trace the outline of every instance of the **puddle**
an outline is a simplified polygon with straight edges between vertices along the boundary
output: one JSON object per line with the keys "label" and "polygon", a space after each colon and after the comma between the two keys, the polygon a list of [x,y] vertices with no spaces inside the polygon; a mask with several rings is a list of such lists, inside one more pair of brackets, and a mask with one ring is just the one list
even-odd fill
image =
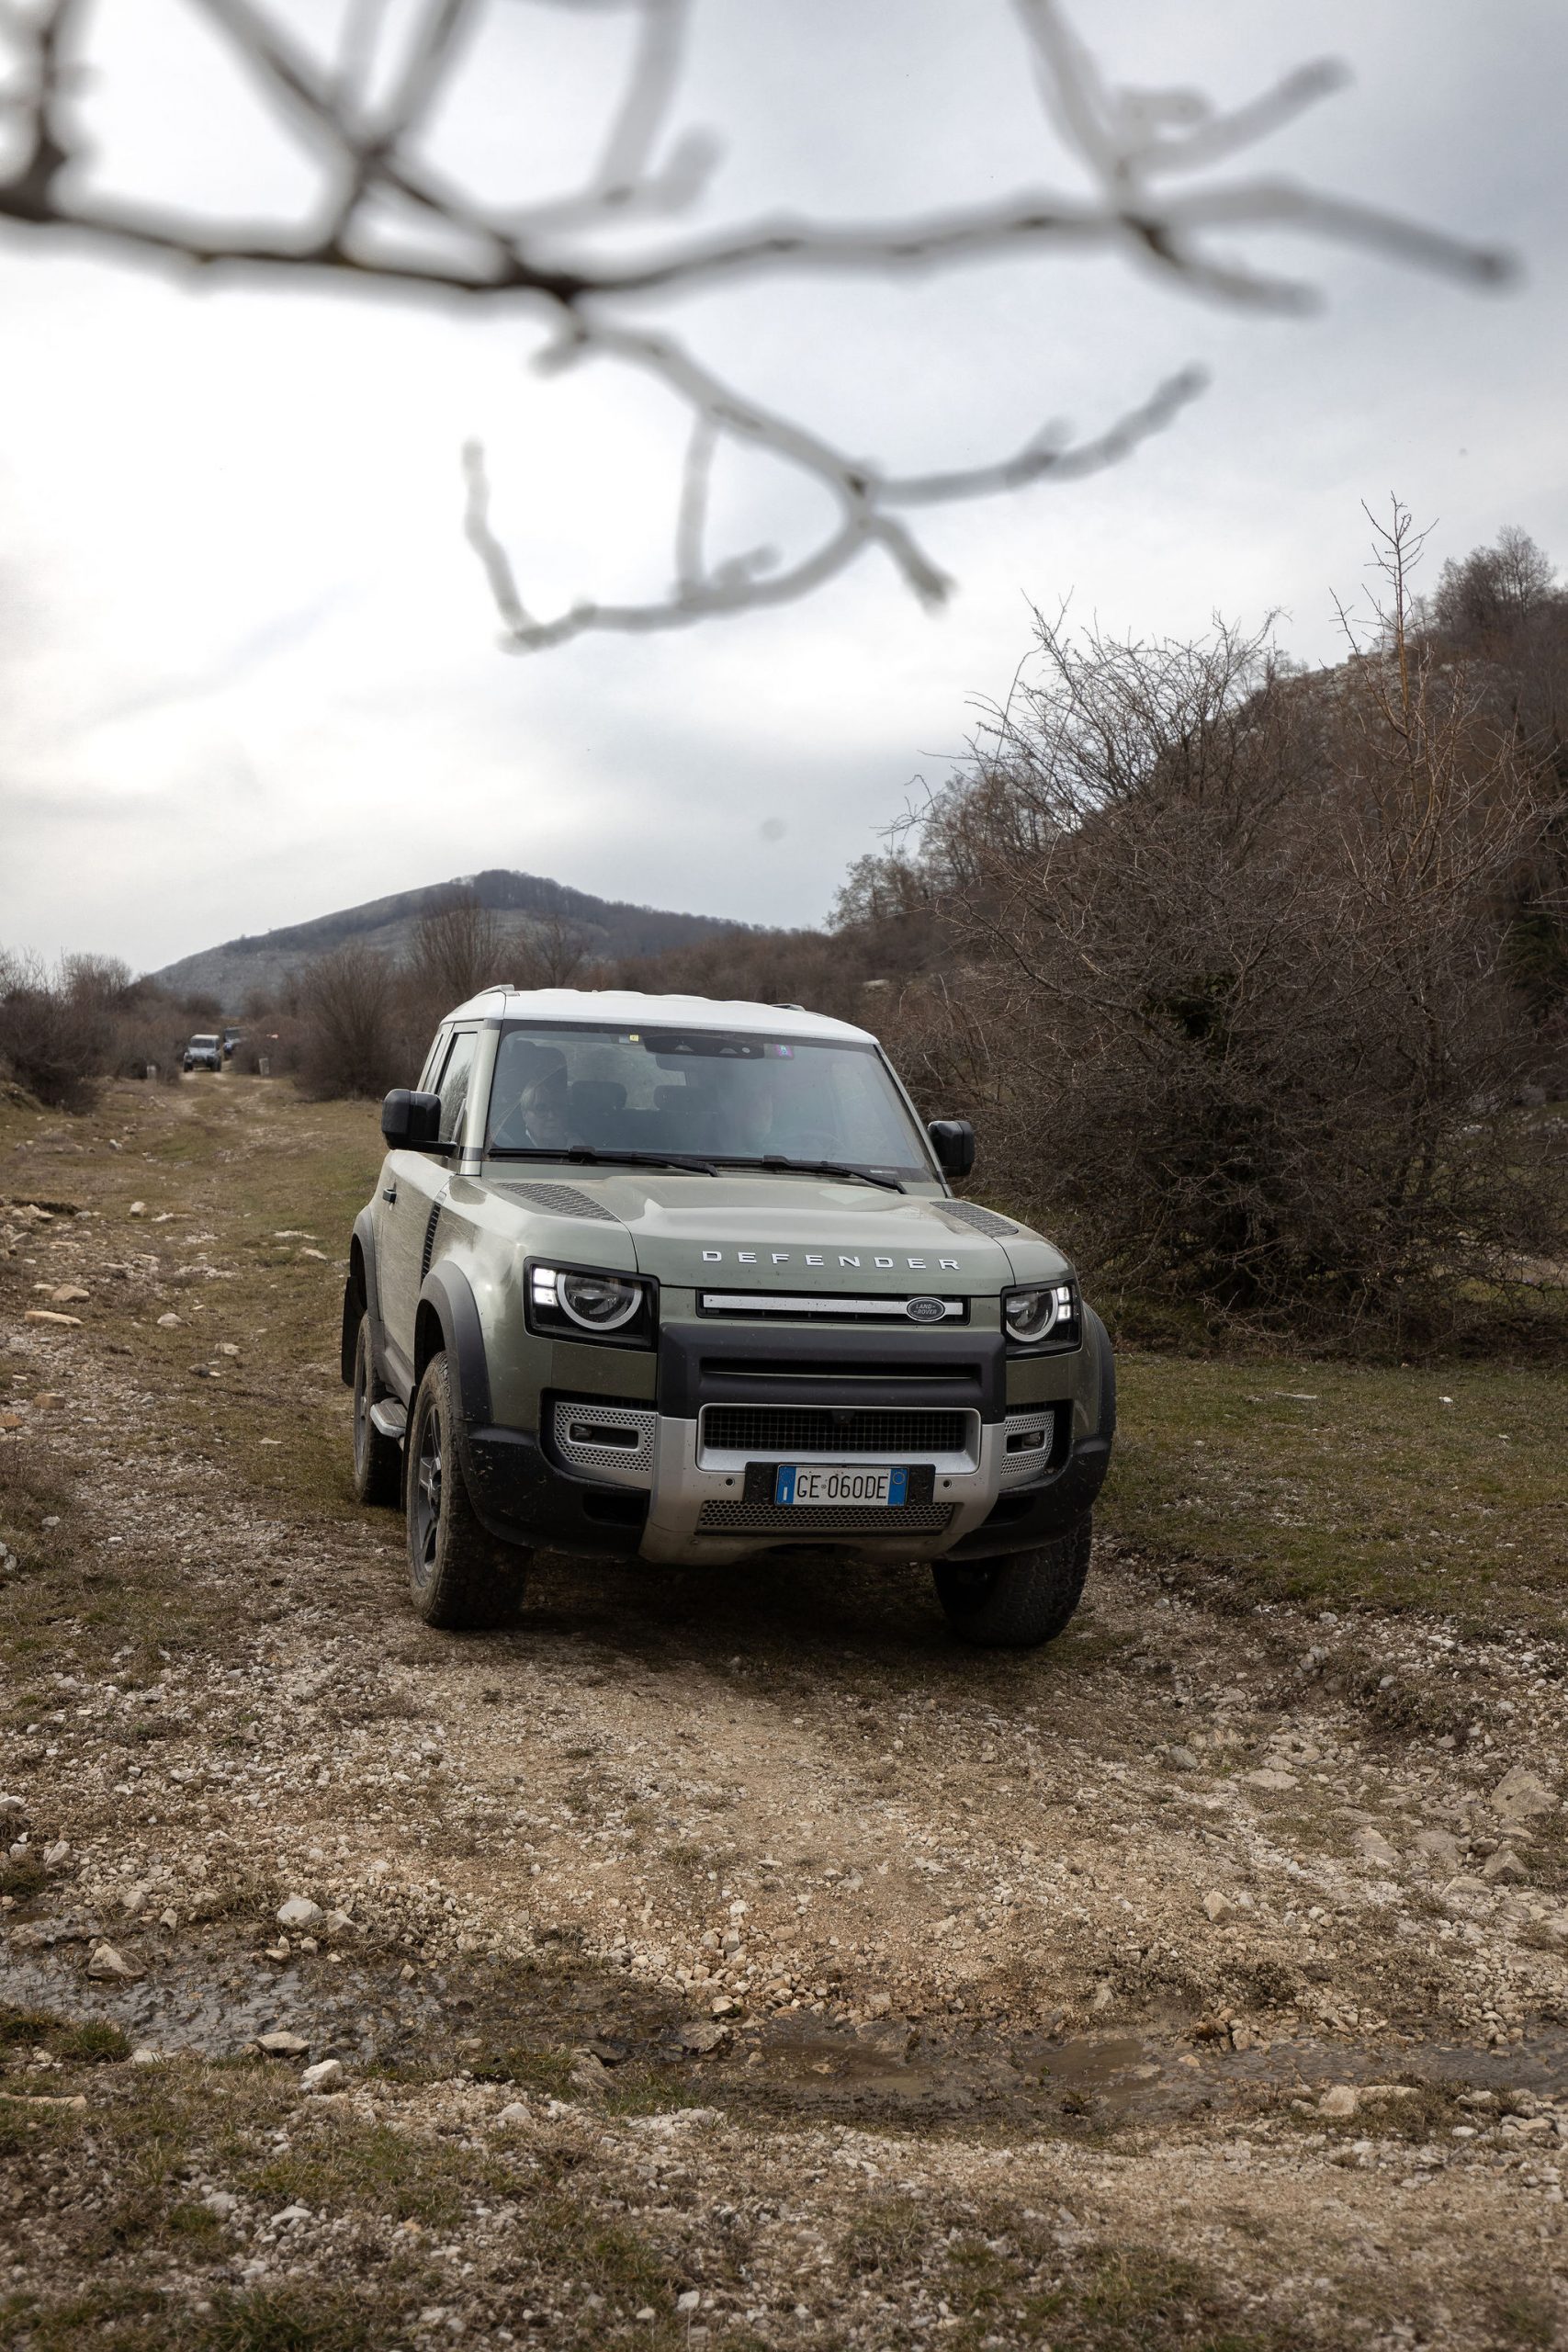
{"label": "puddle", "polygon": [[309,2038],[312,2056],[336,2055],[389,2067],[407,2063],[427,2049],[433,2030],[448,2023],[439,1991],[378,1982],[356,1970],[334,1970],[333,1985],[309,1981],[292,1965],[259,1967],[238,1959],[228,1968],[178,1963],[152,1970],[136,1984],[96,1984],[85,1977],[86,1950],[61,1951],[8,1956],[0,1966],[0,2000],[18,2007],[49,2010],[78,2019],[97,2018],[117,2024],[133,2044],[144,2043],[165,2054],[193,2054],[210,2059],[232,2057],[262,2033],[289,2030]]}
{"label": "puddle", "polygon": [[1316,2094],[1332,2083],[1382,2081],[1408,2076],[1481,2087],[1568,2094],[1568,2031],[1553,2026],[1505,2051],[1445,2043],[1383,2043],[1373,2049],[1297,2040],[1244,2052],[1189,2042],[1178,2025],[1142,2036],[1122,2032],[1069,2037],[953,2034],[950,2028],[891,2022],[853,2029],[792,2016],[762,2026],[758,2088],[782,2105],[994,2120],[1091,2115],[1100,2121],[1161,2120],[1210,2109],[1238,2092],[1269,2089]]}
{"label": "puddle", "polygon": [[560,1957],[521,1970],[477,1963],[426,1970],[404,1984],[398,1957],[333,1965],[321,1959],[266,1963],[240,1934],[183,1947],[118,1930],[119,1948],[144,1974],[130,1984],[89,1982],[85,1964],[96,1935],[90,1921],[73,1920],[41,1942],[0,1950],[0,2003],[118,2024],[132,2043],[212,2059],[233,2058],[264,2033],[286,2030],[307,2039],[312,2059],[333,2054],[382,2071],[457,2072],[481,2044],[488,2060],[513,2053],[552,2060],[586,2044],[603,2058],[616,2090],[667,2086],[673,2103],[695,2091],[741,2110],[1060,2125],[1064,2116],[1105,2123],[1172,2120],[1261,2090],[1318,2092],[1329,2084],[1406,2078],[1568,2094],[1568,2029],[1548,2026],[1505,2051],[1391,2039],[1370,2050],[1314,2041],[1276,2041],[1269,2051],[1189,2042],[1179,2018],[1149,2029],[1070,2036],[1010,2033],[972,2022],[890,2018],[852,2027],[807,2013],[784,2013],[740,2025],[728,2047],[699,2059],[676,2048],[688,2004],[589,1962]]}
{"label": "puddle", "polygon": [[85,1973],[88,1955],[100,1936],[94,1921],[51,1922],[43,1941],[0,1941],[0,2004],[117,2024],[130,2041],[167,2054],[233,2059],[264,2033],[286,2030],[307,2040],[312,2059],[333,2054],[379,2071],[454,2074],[482,2052],[485,2066],[512,2058],[555,2060],[587,2044],[601,2051],[610,2064],[653,2059],[688,2070],[692,2062],[676,2058],[675,2037],[688,2012],[678,1998],[562,1953],[523,1967],[478,1962],[422,1968],[405,1984],[400,1952],[330,1962],[323,1954],[272,1963],[257,1954],[254,1935],[213,1928],[185,1943],[116,1924],[108,1937],[141,1975],[136,1982],[94,1982]]}

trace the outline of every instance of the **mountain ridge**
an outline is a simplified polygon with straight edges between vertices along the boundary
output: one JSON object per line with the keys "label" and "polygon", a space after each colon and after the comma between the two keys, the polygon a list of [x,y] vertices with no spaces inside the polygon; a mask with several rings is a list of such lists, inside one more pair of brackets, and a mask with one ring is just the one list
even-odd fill
{"label": "mountain ridge", "polygon": [[521,941],[542,925],[559,922],[582,935],[590,961],[648,955],[753,928],[732,920],[685,913],[600,898],[547,877],[508,869],[491,869],[389,895],[258,934],[244,934],[167,964],[147,976],[175,994],[215,996],[225,1013],[239,1012],[249,995],[272,991],[297,968],[356,939],[394,957],[405,952],[421,920],[448,902],[455,889],[472,894],[479,903],[503,919],[503,927]]}

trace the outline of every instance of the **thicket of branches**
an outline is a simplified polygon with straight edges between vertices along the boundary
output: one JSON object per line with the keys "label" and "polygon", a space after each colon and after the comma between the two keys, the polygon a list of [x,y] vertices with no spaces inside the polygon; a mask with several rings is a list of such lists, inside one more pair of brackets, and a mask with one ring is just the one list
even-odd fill
{"label": "thicket of branches", "polygon": [[274,1000],[256,1000],[247,1012],[257,1050],[266,1040],[274,1070],[293,1074],[317,1096],[380,1094],[394,1085],[412,1084],[434,1033],[446,1013],[489,986],[506,981],[522,988],[562,987],[576,984],[588,967],[586,934],[558,914],[509,924],[469,890],[455,888],[420,921],[401,958],[354,939],[294,974]]}
{"label": "thicket of branches", "polygon": [[[981,1189],[1056,1231],[1101,1289],[1267,1329],[1390,1334],[1403,1345],[1520,1322],[1516,1310],[1568,1284],[1568,602],[1542,552],[1517,531],[1446,568],[1427,603],[1412,591],[1421,538],[1397,503],[1379,531],[1371,614],[1345,613],[1346,659],[1321,673],[1294,668],[1264,634],[1218,625],[1196,643],[1122,641],[1037,616],[1034,657],[950,780],[850,875],[827,932],[738,932],[649,957],[599,963],[564,921],[511,927],[461,889],[430,911],[400,962],[354,942],[299,973],[274,1004],[249,1006],[252,1043],[315,1092],[373,1095],[414,1078],[441,1015],[489,984],[618,986],[804,1005],[860,1022],[885,1035],[929,1114],[968,1113],[982,1128]],[[50,1102],[82,1102],[98,1071],[163,1064],[177,1007],[112,963],[78,957],[56,973],[0,962],[0,1059]]]}
{"label": "thicket of branches", "polygon": [[1364,628],[1347,614],[1347,659],[1323,673],[1294,670],[1263,636],[1219,625],[1199,643],[1120,641],[1037,616],[1035,656],[1006,707],[991,713],[962,770],[846,885],[833,933],[714,944],[642,967],[643,984],[791,998],[862,1021],[886,1035],[929,1113],[969,1113],[981,1127],[983,1190],[1043,1219],[1104,1284],[1278,1329],[1375,1328],[1409,1344],[1481,1322],[1564,1282],[1564,1122],[1540,1106],[1568,1087],[1568,617],[1547,560],[1518,533],[1447,569],[1428,607],[1411,590],[1419,538],[1397,506],[1379,534],[1374,605]]}
{"label": "thicket of branches", "polygon": [[128,967],[115,958],[87,955],[68,956],[53,969],[39,959],[0,951],[0,1072],[46,1105],[75,1112],[92,1108],[102,1080],[112,1075],[144,1078],[152,1068],[163,1080],[177,1075],[182,1004],[149,981],[134,979]]}
{"label": "thicket of branches", "polygon": [[[902,472],[791,410],[763,384],[719,376],[680,329],[682,299],[761,279],[805,286],[870,277],[939,283],[979,262],[1035,264],[1088,254],[1119,257],[1185,294],[1246,312],[1301,314],[1318,306],[1317,288],[1248,252],[1283,232],[1325,246],[1352,246],[1471,285],[1502,284],[1512,266],[1499,252],[1255,163],[1273,134],[1345,85],[1344,66],[1320,58],[1227,108],[1193,89],[1119,83],[1085,49],[1061,0],[1017,0],[976,39],[1012,37],[1007,69],[1040,96],[1042,149],[1068,184],[1032,179],[986,203],[873,204],[860,220],[776,212],[731,223],[702,217],[724,141],[679,119],[690,0],[592,0],[627,23],[623,80],[604,82],[605,107],[576,184],[531,193],[526,127],[515,133],[516,187],[495,196],[447,129],[482,85],[500,118],[525,126],[547,61],[518,34],[524,11],[484,0],[358,1],[311,24],[265,0],[187,0],[182,36],[229,62],[236,92],[313,185],[303,209],[291,191],[274,217],[235,225],[222,182],[203,184],[200,139],[176,198],[144,201],[102,168],[124,108],[155,109],[161,145],[179,156],[191,99],[181,69],[182,16],[165,12],[124,87],[93,0],[9,0],[0,13],[0,219],[19,237],[166,266],[195,279],[299,277],[416,300],[503,306],[548,330],[539,367],[557,374],[597,359],[656,385],[685,425],[685,455],[671,484],[671,581],[665,591],[625,602],[583,595],[556,613],[539,613],[492,512],[482,448],[466,449],[467,528],[513,650],[548,648],[592,629],[663,629],[807,594],[874,549],[922,603],[940,604],[953,585],[926,539],[926,517],[949,503],[1077,477],[1124,458],[1204,390],[1201,370],[1186,368],[1079,436],[1049,415],[1021,444],[969,463]],[[758,461],[786,470],[825,523],[803,547],[716,546],[709,508],[716,466]],[[586,14],[582,0],[547,0],[559,15]]]}

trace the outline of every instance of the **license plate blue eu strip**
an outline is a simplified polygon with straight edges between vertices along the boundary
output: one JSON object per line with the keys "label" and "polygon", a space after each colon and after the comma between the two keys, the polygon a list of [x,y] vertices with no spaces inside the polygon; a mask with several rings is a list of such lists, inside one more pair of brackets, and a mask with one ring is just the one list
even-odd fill
{"label": "license plate blue eu strip", "polygon": [[[792,1506],[807,1500],[807,1494],[797,1492],[797,1484],[803,1477],[814,1485],[830,1483],[844,1491],[809,1496],[809,1500],[826,1503],[873,1500],[881,1507],[895,1508],[907,1504],[909,1470],[906,1468],[867,1472],[845,1466],[827,1475],[815,1464],[804,1471],[795,1465],[784,1465],[776,1470],[774,1505]],[[875,1491],[868,1497],[863,1489],[872,1486]],[[881,1489],[885,1479],[886,1494]]]}

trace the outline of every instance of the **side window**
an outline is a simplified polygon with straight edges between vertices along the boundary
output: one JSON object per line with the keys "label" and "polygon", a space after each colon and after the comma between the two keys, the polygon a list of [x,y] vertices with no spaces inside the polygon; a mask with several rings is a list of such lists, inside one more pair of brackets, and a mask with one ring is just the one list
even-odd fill
{"label": "side window", "polygon": [[419,1091],[434,1091],[436,1074],[446,1051],[449,1034],[441,1028],[437,1033],[427,1054],[417,1082]]}
{"label": "side window", "polygon": [[453,1144],[459,1135],[463,1125],[478,1036],[472,1031],[459,1033],[453,1038],[436,1089],[442,1102],[438,1134],[442,1144]]}

